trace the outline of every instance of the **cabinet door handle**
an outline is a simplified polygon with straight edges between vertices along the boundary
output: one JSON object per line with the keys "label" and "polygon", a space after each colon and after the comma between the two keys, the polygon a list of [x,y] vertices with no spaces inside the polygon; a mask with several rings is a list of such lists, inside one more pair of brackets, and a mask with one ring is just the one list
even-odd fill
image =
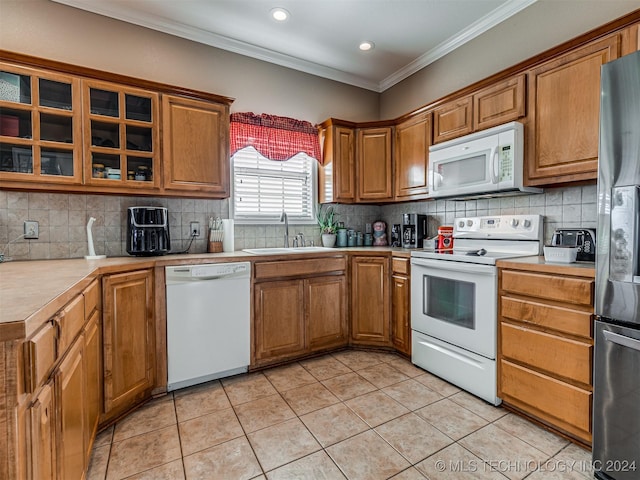
{"label": "cabinet door handle", "polygon": [[603,333],[606,340],[619,345],[630,348],[635,350],[640,351],[640,340],[639,340],[609,331],[603,330]]}

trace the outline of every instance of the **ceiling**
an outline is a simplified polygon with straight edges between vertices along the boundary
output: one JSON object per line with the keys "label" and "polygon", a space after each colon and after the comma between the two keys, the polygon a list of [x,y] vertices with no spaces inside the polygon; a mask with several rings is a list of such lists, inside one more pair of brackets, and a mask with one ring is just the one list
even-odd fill
{"label": "ceiling", "polygon": [[[460,46],[531,5],[538,0],[99,0],[52,0],[57,2],[272,63],[378,92],[382,92]],[[276,7],[285,8],[291,17],[283,22],[275,22],[269,12]],[[376,47],[367,52],[360,51],[357,46],[364,40],[373,41]]]}

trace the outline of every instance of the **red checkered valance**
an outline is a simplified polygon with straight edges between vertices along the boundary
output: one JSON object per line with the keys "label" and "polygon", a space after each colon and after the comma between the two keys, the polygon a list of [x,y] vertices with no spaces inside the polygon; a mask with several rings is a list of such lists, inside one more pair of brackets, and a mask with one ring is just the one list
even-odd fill
{"label": "red checkered valance", "polygon": [[249,112],[232,113],[230,117],[230,151],[231,155],[235,154],[238,150],[250,146],[254,148],[265,157],[271,160],[282,161],[286,160],[301,152],[305,153],[321,162],[321,154],[318,133],[317,129],[309,122],[286,117],[264,114],[257,115]]}

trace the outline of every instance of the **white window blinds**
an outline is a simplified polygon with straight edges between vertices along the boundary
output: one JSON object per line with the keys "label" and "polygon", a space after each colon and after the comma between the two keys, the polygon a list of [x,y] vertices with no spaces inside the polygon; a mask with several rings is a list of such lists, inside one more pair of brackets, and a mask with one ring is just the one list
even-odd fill
{"label": "white window blinds", "polygon": [[283,211],[288,214],[290,222],[301,223],[315,223],[316,186],[316,160],[302,152],[285,161],[273,161],[264,157],[252,147],[247,147],[236,152],[233,157],[233,218],[240,223],[269,223],[278,222]]}

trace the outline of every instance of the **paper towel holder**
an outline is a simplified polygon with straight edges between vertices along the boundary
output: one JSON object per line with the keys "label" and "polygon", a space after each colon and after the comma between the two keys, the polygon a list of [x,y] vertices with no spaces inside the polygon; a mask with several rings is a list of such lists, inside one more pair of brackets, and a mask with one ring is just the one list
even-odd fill
{"label": "paper towel holder", "polygon": [[107,255],[96,255],[93,241],[93,237],[91,228],[96,219],[97,218],[91,217],[90,218],[86,226],[87,234],[88,250],[89,254],[85,256],[85,259],[92,260],[105,259]]}

